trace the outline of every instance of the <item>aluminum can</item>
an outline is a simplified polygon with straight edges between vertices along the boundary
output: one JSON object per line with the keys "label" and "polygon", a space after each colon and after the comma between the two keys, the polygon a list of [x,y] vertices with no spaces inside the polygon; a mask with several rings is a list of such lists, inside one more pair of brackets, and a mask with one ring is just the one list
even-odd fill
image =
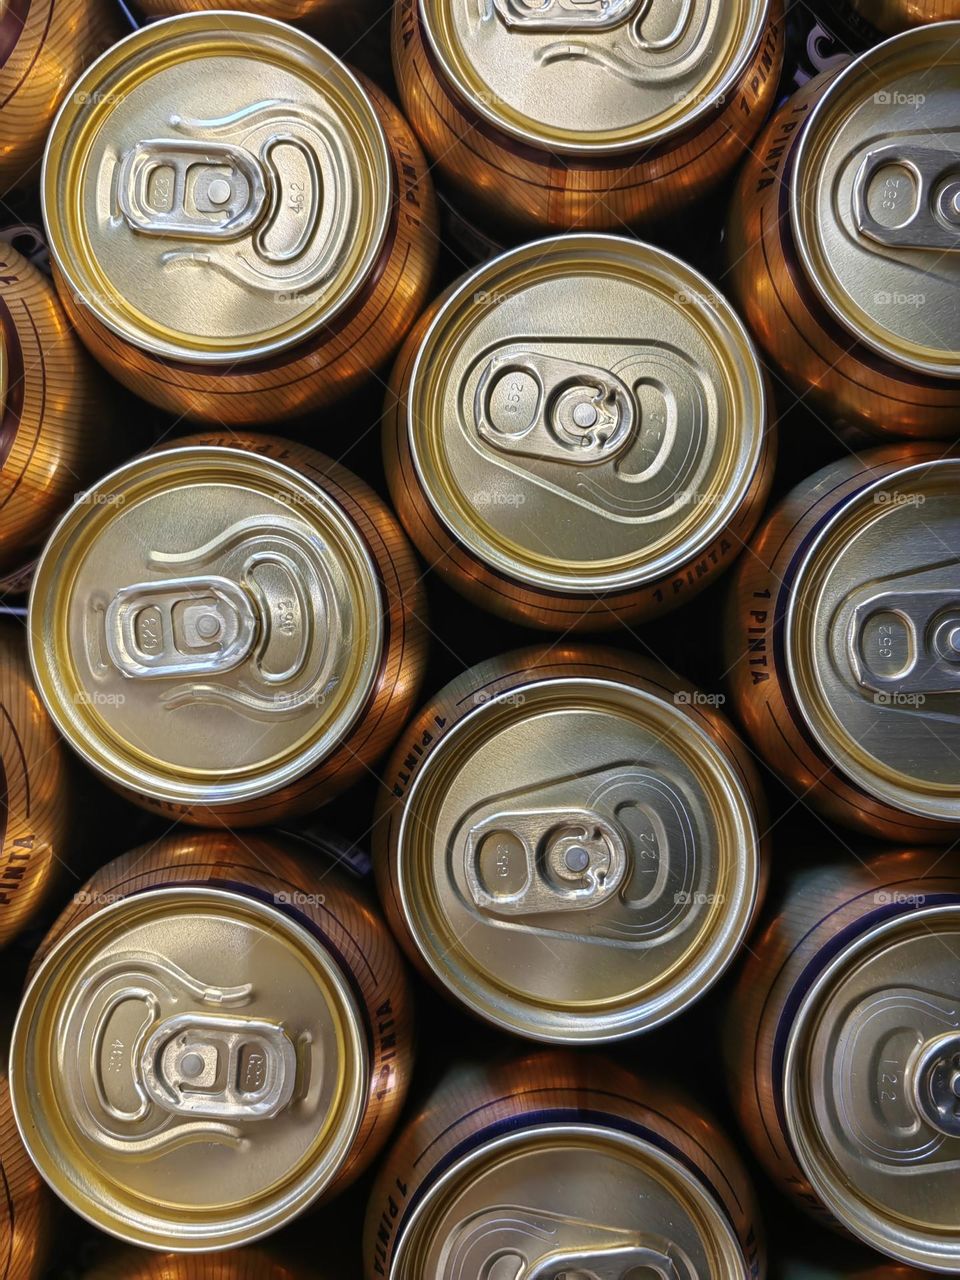
{"label": "aluminum can", "polygon": [[863,49],[883,38],[917,26],[960,19],[960,3],[956,0],[794,0],[793,7],[801,11],[805,9],[819,18],[844,42],[849,50]]}
{"label": "aluminum can", "polygon": [[69,848],[69,833],[74,814],[74,798],[66,754],[55,728],[37,696],[28,663],[24,631],[14,622],[0,624],[0,948],[6,945],[28,925],[34,922],[60,884]]}
{"label": "aluminum can", "polygon": [[177,1252],[206,1252],[236,1247],[268,1234],[323,1197],[335,1196],[375,1157],[403,1104],[411,1063],[411,1007],[400,955],[384,924],[351,883],[272,836],[199,831],[169,838],[109,862],[73,899],[41,947],[14,1029],[11,1051],[11,1091],[15,1115],[27,1149],[46,1180],[73,1210],[128,1243]]}
{"label": "aluminum can", "polygon": [[427,705],[402,737],[387,770],[376,822],[375,863],[380,894],[395,934],[421,970],[474,1013],[501,1028],[541,1041],[579,1043],[616,1040],[651,1028],[677,1015],[711,987],[736,955],[752,922],[765,882],[764,806],[752,763],[710,696],[679,682],[664,668],[609,649],[526,649],[480,664],[455,679]]}
{"label": "aluminum can", "polygon": [[257,1247],[210,1255],[187,1255],[172,1253],[150,1253],[132,1248],[120,1250],[84,1274],[84,1280],[308,1280],[334,1280],[331,1273],[311,1269],[309,1273]]}
{"label": "aluminum can", "polygon": [[[814,1262],[800,1261],[791,1258],[782,1261],[779,1267],[772,1270],[771,1280],[924,1280],[930,1273],[911,1267],[879,1262],[875,1257],[872,1261],[862,1260],[858,1263],[840,1264],[833,1260],[828,1263],[822,1261]],[[834,1253],[833,1244],[831,1240],[828,1252]]]}
{"label": "aluminum can", "polygon": [[69,323],[51,283],[12,246],[0,241],[0,579],[8,579],[12,593],[20,576],[38,551],[56,519],[88,484],[121,457],[120,440],[105,380],[71,331]]}
{"label": "aluminum can", "polygon": [[294,28],[250,14],[193,13],[151,24],[117,44],[84,74],[53,124],[44,162],[43,206],[59,289],[81,338],[112,374],[141,397],[169,411],[222,424],[257,424],[315,410],[354,389],[391,355],[426,302],[436,253],[435,200],[419,147],[399,113],[372,84],[362,82],[318,42]]}
{"label": "aluminum can", "polygon": [[5,1280],[40,1280],[44,1275],[50,1247],[53,1199],[24,1149],[14,1120],[4,1057],[0,1070],[0,1172],[4,1193],[0,1200],[0,1275]]}
{"label": "aluminum can", "polygon": [[381,1168],[369,1207],[365,1233],[365,1280],[466,1280],[499,1274],[531,1280],[570,1276],[623,1280],[636,1276],[714,1276],[732,1280],[765,1276],[764,1252],[751,1187],[737,1154],[708,1114],[673,1088],[646,1080],[604,1059],[552,1050],[497,1066],[454,1068],[399,1137]]}
{"label": "aluminum can", "polygon": [[455,283],[415,328],[398,359],[388,396],[384,429],[385,471],[396,511],[424,557],[450,584],[481,606],[526,625],[557,630],[606,627],[650,617],[688,600],[732,562],[757,522],[769,485],[774,445],[763,373],[754,347],[735,312],[702,276],[662,250],[623,237],[569,234],[510,250]]}
{"label": "aluminum can", "polygon": [[955,563],[950,552],[960,535],[960,460],[936,446],[916,444],[873,450],[828,466],[794,489],[773,513],[742,560],[734,580],[725,635],[728,678],[735,705],[762,759],[785,779],[801,798],[833,821],[907,844],[953,840],[960,828],[960,720],[954,700],[960,685],[960,607]]}
{"label": "aluminum can", "polygon": [[954,1191],[955,1149],[960,1141],[960,1112],[955,1087],[960,1046],[956,946],[960,932],[960,869],[954,851],[896,850],[866,860],[843,856],[835,865],[811,865],[795,876],[765,928],[755,937],[728,1015],[730,1084],[745,1133],[770,1174],[810,1210],[829,1217],[874,1248],[908,1265],[953,1274],[960,1272],[958,1206]]}
{"label": "aluminum can", "polygon": [[[387,0],[230,0],[230,12],[249,13],[299,26],[334,43],[347,54],[359,53],[361,43],[369,38],[374,28],[388,21],[386,14],[389,6]],[[136,0],[136,8],[150,21],[187,13],[222,10],[225,6],[217,0]]]}
{"label": "aluminum can", "polygon": [[745,165],[730,210],[728,233],[731,289],[758,342],[792,388],[833,424],[864,429],[876,436],[956,436],[960,396],[960,328],[954,302],[960,274],[960,188],[955,175],[960,158],[948,121],[960,84],[960,24],[941,24],[916,29],[879,45],[845,67],[814,78],[779,110]]}
{"label": "aluminum can", "polygon": [[9,0],[0,7],[0,194],[13,187],[35,185],[39,178],[39,168],[46,137],[60,103],[84,68],[123,33],[119,12],[113,0]]}
{"label": "aluminum can", "polygon": [[440,175],[480,217],[527,230],[610,229],[661,219],[695,202],[734,168],[759,130],[775,100],[783,58],[782,6],[779,0],[749,0],[733,6],[718,0],[691,0],[681,5],[652,6],[643,0],[614,0],[608,4],[584,4],[578,0],[493,0],[472,7],[449,0],[399,0],[394,17],[394,68],[404,109]]}
{"label": "aluminum can", "polygon": [[138,804],[196,823],[259,825],[313,809],[356,780],[392,743],[413,710],[424,662],[425,606],[416,559],[391,514],[367,486],[350,472],[306,447],[276,438],[232,433],[184,438],[174,446],[144,455],[110,474],[64,517],[44,552],[31,588],[30,645],[38,689],[63,736],[86,762]]}

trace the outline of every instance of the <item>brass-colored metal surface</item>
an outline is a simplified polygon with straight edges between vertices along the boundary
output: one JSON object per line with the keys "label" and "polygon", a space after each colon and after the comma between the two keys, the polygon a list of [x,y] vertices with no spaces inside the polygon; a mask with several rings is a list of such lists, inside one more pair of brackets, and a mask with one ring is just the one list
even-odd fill
{"label": "brass-colored metal surface", "polygon": [[783,56],[780,0],[691,0],[681,6],[655,7],[638,0],[586,5],[574,0],[488,0],[473,6],[451,0],[399,0],[394,18],[394,65],[407,117],[445,179],[488,218],[527,228],[612,229],[661,217],[698,197],[733,168],[756,134],[774,101]]}
{"label": "brass-colored metal surface", "polygon": [[0,1075],[0,1179],[4,1192],[0,1200],[0,1272],[5,1280],[40,1280],[46,1273],[46,1264],[50,1253],[53,1199],[24,1148],[14,1120],[4,1059]]}
{"label": "brass-colored metal surface", "polygon": [[84,68],[123,33],[118,7],[109,0],[6,0],[0,7],[0,196],[13,187],[36,184],[45,140],[56,112],[68,90]]}
{"label": "brass-colored metal surface", "polygon": [[735,703],[763,758],[801,795],[834,820],[886,838],[927,843],[952,838],[960,821],[960,767],[954,754],[960,731],[952,699],[960,686],[960,672],[951,620],[960,618],[953,583],[960,487],[960,462],[937,447],[917,445],[873,451],[830,465],[796,488],[774,512],[741,562],[731,590],[726,659]]}
{"label": "brass-colored metal surface", "polygon": [[478,1015],[503,1028],[543,1041],[596,1042],[629,1036],[675,1016],[710,988],[737,953],[757,908],[764,880],[760,789],[752,768],[730,727],[691,688],[679,685],[665,670],[607,649],[522,650],[471,669],[442,690],[416,718],[398,745],[386,775],[376,825],[375,862],[380,892],[394,930],[419,968]]}
{"label": "brass-colored metal surface", "polygon": [[316,41],[286,25],[250,14],[195,13],[154,23],[115,45],[83,76],[58,116],[48,141],[43,180],[44,214],[62,296],[83,340],[118,379],[161,408],[238,424],[306,412],[348,390],[391,354],[425,299],[435,254],[433,196],[415,145],[395,110]]}
{"label": "brass-colored metal surface", "polygon": [[83,1273],[83,1280],[307,1280],[308,1275],[314,1280],[333,1280],[325,1272],[305,1271],[259,1248],[247,1248],[210,1255],[155,1254],[133,1249],[118,1249],[113,1256]]}
{"label": "brass-colored metal surface", "polygon": [[768,926],[758,937],[737,988],[729,1020],[730,1080],[745,1131],[769,1171],[810,1208],[829,1215],[879,1251],[911,1265],[955,1274],[960,1272],[956,1198],[952,1193],[958,1136],[957,1097],[953,1087],[958,1044],[956,934],[960,924],[960,873],[951,852],[914,850],[813,868],[796,876]]}
{"label": "brass-colored metal surface", "polygon": [[397,363],[387,407],[385,455],[391,494],[401,519],[429,563],[478,603],[531,625],[603,627],[653,614],[690,597],[733,559],[752,529],[767,491],[772,440],[763,375],[753,346],[731,308],[700,275],[663,251],[621,237],[570,235],[510,250],[457,283],[415,329]]}
{"label": "brass-colored metal surface", "polygon": [[405,1094],[410,1064],[408,995],[398,953],[385,928],[352,886],[274,838],[201,833],[162,841],[110,863],[78,893],[42,945],[14,1030],[10,1067],[14,1108],[24,1141],[46,1180],[78,1213],[130,1243],[197,1253],[237,1246],[275,1230],[320,1197],[333,1194],[359,1173],[382,1143]]}
{"label": "brass-colored metal surface", "polygon": [[[373,27],[387,21],[384,14],[385,0],[229,0],[229,10],[237,12],[244,12],[300,26],[328,40],[352,57],[361,52],[361,43],[367,39]],[[223,10],[226,6],[223,0],[136,0],[136,8],[149,20],[193,12]]]}
{"label": "brass-colored metal surface", "polygon": [[793,388],[829,419],[882,436],[955,436],[960,400],[960,339],[954,302],[959,277],[956,250],[960,242],[960,192],[955,179],[958,154],[953,138],[951,111],[960,86],[960,64],[956,51],[960,26],[942,25],[922,27],[875,47],[846,68],[815,78],[780,109],[746,164],[731,207],[728,224],[730,274],[734,295],[759,343]]}
{"label": "brass-colored metal surface", "polygon": [[812,1263],[787,1260],[775,1272],[772,1280],[858,1280],[922,1280],[929,1276],[929,1272],[889,1263],[853,1265],[845,1266],[832,1262]]}
{"label": "brass-colored metal surface", "polygon": [[765,1265],[750,1187],[739,1160],[712,1120],[673,1090],[645,1081],[603,1060],[552,1053],[513,1061],[497,1068],[454,1068],[403,1132],[382,1168],[369,1206],[365,1237],[365,1276],[393,1280],[472,1280],[479,1275],[543,1280],[563,1274],[618,1278],[641,1274],[697,1276],[706,1280],[763,1277]]}
{"label": "brass-colored metal surface", "polygon": [[27,657],[25,633],[17,623],[5,622],[0,628],[0,947],[4,946],[36,918],[62,881],[73,818],[74,798],[66,754],[55,729],[35,691]]}
{"label": "brass-colored metal surface", "polygon": [[40,548],[53,523],[81,491],[120,457],[121,441],[106,383],[74,335],[50,282],[11,246],[0,242],[0,577],[19,576]]}
{"label": "brass-colored metal surface", "polygon": [[36,571],[31,597],[31,652],[40,691],[63,734],[85,760],[138,801],[200,821],[214,813],[220,821],[260,824],[284,812],[306,811],[347,785],[391,742],[409,710],[422,671],[423,607],[416,564],[391,516],[361,481],[314,451],[271,437],[193,437],[135,460],[110,475],[61,521]]}
{"label": "brass-colored metal surface", "polygon": [[880,31],[891,35],[909,28],[920,25],[960,19],[960,3],[956,0],[850,0],[853,10],[867,19]]}

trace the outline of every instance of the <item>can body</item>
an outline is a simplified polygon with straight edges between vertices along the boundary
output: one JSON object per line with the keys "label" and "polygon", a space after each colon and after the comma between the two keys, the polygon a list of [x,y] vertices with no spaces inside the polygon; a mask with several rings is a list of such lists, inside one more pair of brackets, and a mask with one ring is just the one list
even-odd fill
{"label": "can body", "polygon": [[806,6],[797,3],[796,9],[807,8],[825,23],[828,28],[843,40],[847,49],[855,51],[866,47],[882,38],[915,26],[960,18],[960,8],[955,0],[842,0],[838,3],[824,3],[820,0]]}
{"label": "can body", "polygon": [[[31,597],[32,652],[42,694],[72,746],[111,783],[148,808],[187,819],[256,826],[312,809],[355,781],[391,744],[414,705],[425,659],[425,608],[416,559],[390,513],[360,479],[316,452],[279,438],[233,434],[188,438],[131,462],[100,483],[61,523],[38,568]],[[76,574],[64,571],[64,547],[77,550]],[[71,649],[60,644],[64,623],[75,635]],[[126,534],[128,518],[139,527],[133,542]]]}
{"label": "can body", "polygon": [[37,699],[26,653],[24,636],[18,624],[5,623],[0,630],[0,784],[2,788],[2,868],[0,872],[0,946],[6,945],[39,914],[60,882],[67,858],[74,803],[69,765],[55,729]]}
{"label": "can body", "polygon": [[[401,1135],[383,1165],[370,1201],[365,1232],[364,1276],[404,1280],[428,1274],[444,1280],[483,1274],[483,1265],[501,1257],[537,1276],[606,1266],[611,1276],[629,1275],[633,1269],[667,1270],[680,1257],[693,1273],[743,1277],[765,1275],[765,1260],[749,1182],[736,1154],[714,1122],[673,1089],[643,1080],[609,1062],[552,1052],[489,1067],[454,1068]],[[661,1180],[659,1193],[629,1200],[634,1180],[642,1186],[648,1176]],[[700,1230],[691,1232],[688,1214],[693,1200],[700,1206]],[[675,1161],[684,1163],[685,1190],[673,1178]],[[541,1161],[554,1161],[555,1181],[546,1178]],[[642,1134],[642,1145],[629,1150],[635,1136]],[[566,1181],[558,1171],[570,1165],[572,1172]],[[591,1189],[591,1173],[601,1184]],[[513,1206],[506,1218],[503,1203]]]}
{"label": "can body", "polygon": [[107,383],[73,334],[65,314],[49,281],[11,246],[0,243],[0,378],[3,402],[0,432],[0,576],[11,576],[11,590],[21,590],[17,579],[39,549],[56,519],[91,482],[122,455]]}
{"label": "can body", "polygon": [[[119,44],[81,80],[51,133],[46,155],[44,204],[59,291],[82,340],[111,373],[143,399],[179,415],[231,425],[262,423],[311,412],[353,391],[390,357],[426,302],[437,251],[435,199],[419,146],[398,111],[373,84],[359,79],[322,46],[298,31],[250,14],[237,14],[228,26],[202,11],[151,24]],[[115,87],[121,78],[154,75],[158,49],[172,52],[151,88],[158,107],[166,97],[183,99],[191,42],[206,50],[216,41],[246,60],[219,84],[205,76],[205,95],[196,102],[188,139],[159,137],[166,117],[114,122],[128,101]],[[115,217],[106,236],[82,217],[76,222],[63,199],[69,186],[82,187],[84,161],[75,142],[98,112],[105,132],[114,126],[145,140],[104,160],[117,168]],[[184,172],[203,185],[199,206],[168,208],[166,200]],[[276,121],[262,87],[272,73],[288,106],[286,121]],[[198,177],[190,155],[210,147],[210,168]],[[124,252],[130,254],[131,279],[112,274]],[[86,270],[91,244],[103,269],[98,277]],[[242,111],[231,111],[237,82],[244,84]],[[124,302],[135,287],[141,291],[135,313]],[[225,206],[232,214],[227,232],[216,221]],[[195,301],[206,297],[214,304],[202,315]],[[230,130],[217,118],[221,113],[235,120]],[[163,197],[150,184],[159,172]]]}
{"label": "can body", "polygon": [[41,0],[37,3],[6,5],[0,23],[0,101],[3,107],[0,128],[0,185],[6,190],[13,186],[35,184],[39,177],[39,166],[48,130],[63,98],[84,67],[123,32],[117,8],[107,0],[71,0],[65,5],[56,0]]}
{"label": "can body", "polygon": [[0,1171],[6,1191],[0,1216],[0,1246],[3,1250],[3,1280],[39,1280],[46,1274],[45,1267],[50,1249],[50,1232],[53,1221],[53,1200],[26,1152],[19,1136],[11,1107],[8,1081],[5,1069],[0,1076]]}
{"label": "can body", "polygon": [[[373,1159],[391,1128],[405,1096],[411,1061],[411,1006],[401,959],[385,927],[353,885],[270,837],[199,833],[162,841],[109,863],[75,896],[40,948],[15,1031],[11,1058],[17,1119],[35,1161],[63,1198],[105,1229],[133,1243],[191,1253],[230,1248],[276,1229],[318,1198],[336,1195]],[[54,1021],[71,1016],[64,1005],[80,963],[90,963],[93,980],[79,1000],[112,1033],[87,1062],[48,1075],[46,1035]],[[52,1086],[101,1100],[80,1125],[66,1114],[53,1121],[35,1107],[36,1090]],[[127,1074],[142,1092],[139,1110],[120,1106]],[[132,1179],[127,1157],[144,1146],[153,1153]],[[188,1180],[193,1184],[192,1212],[187,1218],[178,1210]],[[144,945],[140,952],[126,947],[127,930]],[[85,1037],[87,1021],[81,1014],[76,1034]],[[123,1034],[135,1025],[144,1033],[137,1039]],[[71,1141],[71,1159],[62,1160],[64,1141]],[[187,917],[195,923],[185,936],[180,932]]]}
{"label": "can body", "polygon": [[[794,875],[755,942],[734,993],[728,1021],[727,1054],[730,1088],[745,1134],[770,1175],[808,1210],[832,1225],[839,1223],[874,1247],[910,1265],[956,1273],[959,1268],[949,1191],[950,1108],[936,1112],[922,1085],[938,1079],[926,1049],[931,1042],[937,1052],[954,1035],[949,1008],[944,1023],[939,1015],[952,998],[936,970],[941,928],[956,926],[960,887],[955,857],[936,850],[895,851],[858,862],[840,849],[834,866],[820,862]],[[867,968],[885,957],[896,966],[880,978]],[[896,1172],[909,1162],[912,1186],[905,1189]],[[845,1173],[842,1186],[832,1175],[841,1164]],[[842,1008],[831,993],[842,993]]]}
{"label": "can body", "polygon": [[[731,589],[725,635],[729,685],[736,708],[762,757],[805,799],[833,821],[899,842],[931,843],[952,838],[958,820],[949,769],[927,771],[922,761],[930,724],[951,735],[955,719],[948,693],[955,681],[954,664],[929,650],[920,618],[913,653],[901,655],[899,618],[931,604],[931,625],[950,615],[950,571],[938,569],[940,538],[953,520],[956,462],[936,448],[917,444],[874,450],[824,468],[795,489],[771,515],[740,564]],[[861,516],[894,540],[856,559],[852,521]],[[935,528],[939,518],[947,521],[930,543],[900,541],[900,525]],[[898,590],[905,614],[887,615],[877,581]],[[821,591],[830,561],[835,568],[833,604]],[[925,574],[941,594],[916,595]],[[929,680],[923,664],[941,665]],[[939,745],[929,758],[942,756]]]}
{"label": "can body", "polygon": [[[446,38],[447,16],[438,17],[436,37],[426,34],[423,0],[402,0],[395,8],[393,43],[395,73],[404,109],[425,149],[463,204],[487,221],[525,230],[611,229],[663,219],[701,196],[734,168],[757,133],[776,96],[783,55],[782,15],[779,0],[764,6],[765,21],[754,34],[751,48],[725,89],[705,106],[693,92],[688,113],[675,120],[663,136],[646,136],[636,119],[633,144],[623,140],[616,147],[599,145],[587,128],[552,148],[547,138],[508,130],[497,91],[485,82],[472,101],[450,75],[446,48],[438,58],[435,45]],[[582,24],[585,37],[583,59],[616,72],[602,86],[581,85],[584,96],[625,94],[643,79],[640,70],[622,62],[620,53],[588,49],[597,15],[580,16],[569,6],[554,5],[541,30],[527,5],[522,19],[511,14],[509,5],[497,4],[492,23],[515,23],[513,46],[507,44],[501,58],[512,63],[516,80],[535,77],[557,56],[548,42],[566,34],[574,51]],[[692,57],[680,31],[663,37],[660,68],[654,54],[646,71],[653,78],[671,77],[671,59]],[[617,5],[625,48],[642,37],[624,34],[632,21],[644,22],[641,6]],[[561,60],[569,56],[567,90],[577,96],[576,84],[584,69],[578,52],[560,54]],[[544,35],[544,48],[532,52],[523,23]],[[683,99],[685,87],[677,83],[675,102]],[[431,10],[443,10],[434,0],[427,0]]]}
{"label": "can body", "polygon": [[601,629],[654,616],[682,604],[729,567],[757,520],[770,484],[774,446],[765,379],[755,348],[732,308],[699,273],[658,248],[619,236],[565,235],[511,249],[456,282],[412,331],[395,365],[384,420],[384,460],[392,498],[403,524],[429,564],[472,601],[502,616],[543,630]]}
{"label": "can body", "polygon": [[[152,1254],[142,1251],[120,1250],[84,1273],[84,1280],[300,1280],[304,1272],[264,1250],[255,1247],[225,1254],[188,1256],[177,1254]],[[324,1273],[312,1273],[324,1280]]]}
{"label": "can body", "polygon": [[[712,986],[738,951],[762,898],[766,864],[762,797],[750,760],[713,698],[678,682],[667,670],[610,649],[526,649],[481,664],[454,680],[422,710],[399,742],[386,774],[376,821],[375,866],[380,894],[395,934],[423,973],[476,1015],[505,1030],[547,1042],[592,1043],[625,1038],[675,1017]],[[581,743],[575,774],[557,743]]]}
{"label": "can body", "polygon": [[[833,229],[814,198],[812,176],[808,195],[798,174],[804,148],[814,168],[816,153],[843,152],[835,164],[847,181],[860,144],[845,138],[843,120],[854,121],[873,103],[878,114],[874,129],[875,146],[865,163],[896,149],[898,132],[910,143],[910,125],[885,117],[911,94],[921,105],[898,108],[912,113],[917,126],[935,92],[931,73],[897,71],[896,45],[890,41],[852,64],[837,56],[831,69],[814,76],[781,106],[757,142],[740,175],[729,213],[727,229],[730,288],[761,348],[797,394],[807,399],[833,426],[859,428],[873,437],[955,437],[960,395],[958,340],[951,321],[942,325],[931,344],[937,352],[921,352],[924,336],[930,335],[939,259],[928,242],[927,251],[915,252],[909,238],[882,231],[877,244],[870,203],[857,213],[838,201],[836,219],[851,253],[834,268],[822,244],[808,246],[816,231],[802,229],[800,209],[827,239]],[[899,39],[915,45],[918,66],[928,66],[940,56],[931,48],[919,48],[923,31]],[[840,278],[848,282],[856,270],[858,301],[848,309]],[[899,200],[901,192],[894,181],[892,199]],[[873,184],[884,182],[884,169]]]}

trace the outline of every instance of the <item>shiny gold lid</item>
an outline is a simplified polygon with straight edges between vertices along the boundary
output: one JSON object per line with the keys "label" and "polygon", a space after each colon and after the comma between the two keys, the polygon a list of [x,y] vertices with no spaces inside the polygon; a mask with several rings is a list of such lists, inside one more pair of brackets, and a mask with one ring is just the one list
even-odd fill
{"label": "shiny gold lid", "polygon": [[670,701],[638,687],[585,676],[538,680],[534,671],[529,683],[501,696],[476,695],[470,712],[450,730],[417,773],[398,816],[396,890],[416,945],[433,974],[464,1004],[495,1024],[535,1039],[561,1042],[614,1040],[657,1025],[687,1007],[712,985],[737,953],[755,908],[760,873],[756,819],[742,780],[708,732]]}
{"label": "shiny gold lid", "polygon": [[797,151],[791,210],[794,235],[811,284],[827,307],[855,338],[897,364],[931,376],[960,378],[960,312],[956,304],[960,282],[960,151],[956,127],[956,104],[960,91],[960,22],[918,28],[877,46],[841,72],[815,108]]}
{"label": "shiny gold lid", "polygon": [[420,484],[436,513],[455,537],[488,565],[523,584],[571,594],[627,589],[659,579],[686,564],[724,531],[750,491],[764,446],[766,403],[761,369],[751,342],[734,312],[701,276],[665,252],[628,238],[570,234],[508,251],[461,281],[435,315],[412,366],[404,422]]}
{"label": "shiny gold lid", "polygon": [[79,753],[110,780],[158,800],[181,804],[224,805],[273,793],[308,772],[328,755],[362,713],[382,660],[383,622],[376,568],[358,530],[340,506],[300,472],[259,454],[215,445],[189,445],[144,456],[121,467],[75,503],[54,532],[35,573],[31,595],[30,648],[38,689],[61,732]]}
{"label": "shiny gold lid", "polygon": [[417,0],[427,40],[447,79],[475,112],[521,141],[554,151],[605,152],[633,149],[668,136],[714,112],[742,76],[761,37],[768,16],[769,0],[684,0],[680,4],[652,5],[646,0],[478,0],[470,5],[459,0]]}
{"label": "shiny gold lid", "polygon": [[866,485],[819,529],[798,563],[784,622],[787,668],[798,708],[827,757],[867,793],[908,813],[948,822],[960,822],[960,560],[960,458],[920,461]]}
{"label": "shiny gold lid", "polygon": [[493,1141],[457,1161],[418,1204],[399,1241],[389,1280],[476,1280],[480,1275],[495,1280],[553,1280],[560,1276],[699,1276],[746,1280],[747,1270],[741,1249],[720,1205],[680,1161],[642,1138],[597,1125],[559,1123],[524,1129]]}
{"label": "shiny gold lid", "polygon": [[249,360],[292,346],[329,323],[367,280],[386,237],[394,183],[387,144],[375,110],[353,73],[314,40],[284,24],[245,13],[193,13],[150,24],[114,46],[87,70],[61,108],[47,144],[42,186],[44,213],[52,253],[72,295],[110,329],[139,348],[171,359],[197,363]]}
{"label": "shiny gold lid", "polygon": [[219,1249],[253,1240],[277,1228],[314,1200],[332,1179],[357,1134],[366,1097],[366,1052],[354,996],[331,956],[304,928],[266,903],[222,890],[178,887],[154,890],[105,905],[65,936],[39,967],[24,997],[11,1047],[11,1088],[16,1118],[26,1147],[46,1180],[73,1209],[101,1228],[132,1243],[187,1251]]}
{"label": "shiny gold lid", "polygon": [[904,1262],[953,1273],[960,1273],[960,1205],[956,1193],[956,1170],[960,1154],[960,1013],[960,907],[955,900],[947,906],[923,897],[921,888],[898,896],[895,886],[872,895],[878,914],[891,916],[845,948],[820,976],[805,999],[794,1025],[785,1066],[785,1114],[794,1147],[810,1183],[843,1223],[871,1245]]}

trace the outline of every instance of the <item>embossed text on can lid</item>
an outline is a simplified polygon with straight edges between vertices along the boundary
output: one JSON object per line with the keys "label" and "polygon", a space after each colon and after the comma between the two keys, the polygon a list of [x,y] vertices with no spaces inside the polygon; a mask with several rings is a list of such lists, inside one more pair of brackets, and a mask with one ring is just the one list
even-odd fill
{"label": "embossed text on can lid", "polygon": [[895,886],[876,892],[878,923],[842,951],[822,973],[804,1000],[794,1025],[785,1062],[786,1118],[796,1153],[813,1187],[844,1224],[876,1248],[905,1262],[938,1270],[960,1272],[960,1209],[955,1192],[955,1171],[960,1152],[960,1027],[957,953],[960,946],[960,903],[925,900],[921,882],[898,896]]}
{"label": "embossed text on can lid", "polygon": [[49,138],[43,174],[44,212],[51,248],[66,286],[101,322],[135,346],[170,359],[196,363],[254,359],[288,347],[326,325],[368,280],[386,236],[394,187],[386,140],[370,99],[349,70],[314,40],[282,24],[248,13],[188,14],[152,24],[117,44],[88,69],[65,101]]}
{"label": "embossed text on can lid", "polygon": [[831,311],[857,339],[898,364],[931,376],[960,378],[960,314],[955,304],[960,282],[960,146],[956,130],[956,103],[960,88],[960,22],[921,27],[875,47],[839,74],[815,109],[798,148],[791,208],[793,229],[810,282]]}
{"label": "embossed text on can lid", "polygon": [[28,988],[16,1025],[11,1055],[11,1086],[17,1122],[27,1149],[47,1181],[72,1208],[111,1234],[150,1247],[204,1251],[243,1243],[273,1231],[314,1200],[330,1182],[359,1130],[366,1090],[366,1056],[358,1013],[348,984],[324,947],[303,927],[269,905],[227,891],[182,887],[150,891],[106,905],[73,929],[44,960]]}
{"label": "embossed text on can lid", "polygon": [[954,457],[915,462],[867,484],[821,527],[798,563],[784,622],[787,669],[797,705],[807,726],[831,761],[867,793],[906,812],[936,820],[960,822],[960,570],[956,552],[960,535],[960,459]]}
{"label": "embossed text on can lid", "polygon": [[340,506],[303,475],[271,459],[239,449],[194,445],[148,454],[120,468],[76,502],[57,528],[38,566],[31,595],[30,646],[37,685],[57,726],[75,749],[112,781],[159,800],[188,805],[223,805],[271,794],[304,775],[323,760],[362,713],[382,658],[383,625],[376,569],[361,534]]}
{"label": "embossed text on can lid", "polygon": [[524,142],[553,150],[591,153],[628,150],[669,136],[715,111],[740,80],[761,37],[769,10],[768,0],[686,0],[674,5],[652,5],[646,0],[478,0],[470,5],[457,0],[417,0],[428,41],[447,78],[478,114]]}
{"label": "embossed text on can lid", "polygon": [[573,674],[560,679],[536,679],[504,695],[476,696],[474,709],[446,734],[410,787],[398,820],[398,892],[406,922],[426,963],[444,985],[477,1014],[507,1029],[544,1041],[593,1042],[617,1039],[657,1025],[687,1007],[715,982],[737,952],[749,925],[758,893],[759,857],[755,814],[740,778],[708,733],[669,700],[633,685]]}
{"label": "embossed text on can lid", "polygon": [[764,448],[765,396],[759,361],[740,321],[704,278],[665,252],[618,236],[567,235],[511,250],[469,276],[447,297],[424,336],[410,376],[405,422],[415,467],[428,501],[456,539],[494,569],[527,585],[573,594],[628,589],[654,581],[685,565],[723,532],[749,492]]}
{"label": "embossed text on can lid", "polygon": [[743,1255],[727,1217],[709,1191],[679,1160],[649,1140],[599,1125],[560,1123],[526,1128],[495,1140],[460,1158],[431,1188],[404,1225],[389,1280],[426,1275],[441,1280],[472,1280],[476,1276],[498,1274],[488,1268],[500,1262],[503,1275],[531,1280],[551,1280],[561,1274],[610,1276],[677,1275],[677,1261],[683,1259],[685,1275],[746,1277]]}

